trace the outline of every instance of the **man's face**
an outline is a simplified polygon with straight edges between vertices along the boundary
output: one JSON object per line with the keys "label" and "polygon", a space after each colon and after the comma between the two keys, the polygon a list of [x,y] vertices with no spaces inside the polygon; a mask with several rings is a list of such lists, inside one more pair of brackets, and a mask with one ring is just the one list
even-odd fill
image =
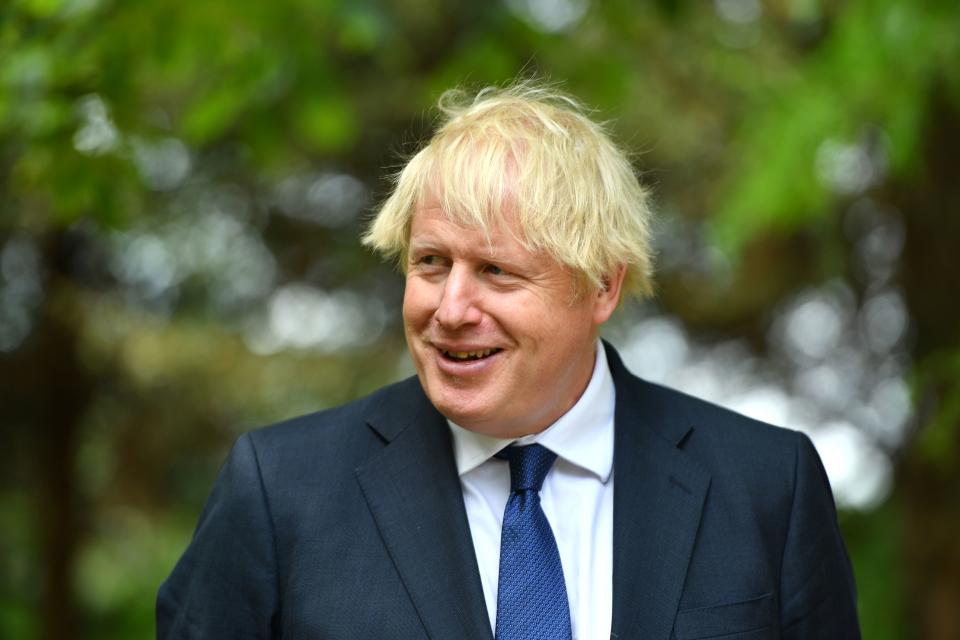
{"label": "man's face", "polygon": [[612,287],[573,299],[574,276],[552,258],[527,251],[504,225],[494,229],[489,242],[482,232],[456,224],[445,216],[436,198],[429,198],[413,213],[403,310],[406,339],[421,382],[429,398],[442,414],[464,428],[497,437],[515,437],[543,430],[573,406],[585,388],[593,371],[596,331],[615,309],[622,272],[614,275]]}

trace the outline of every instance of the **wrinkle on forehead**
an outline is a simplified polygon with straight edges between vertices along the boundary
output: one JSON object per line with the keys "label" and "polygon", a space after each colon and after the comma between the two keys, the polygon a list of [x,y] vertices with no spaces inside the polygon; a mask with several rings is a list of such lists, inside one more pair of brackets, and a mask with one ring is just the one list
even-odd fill
{"label": "wrinkle on forehead", "polygon": [[417,207],[411,222],[429,219],[440,220],[467,234],[479,234],[483,239],[485,245],[481,250],[462,236],[456,236],[450,245],[445,239],[442,231],[432,230],[430,223],[426,223],[426,228],[420,224],[416,234],[411,233],[409,249],[411,254],[424,250],[455,248],[470,255],[472,259],[493,262],[508,270],[517,269],[532,280],[547,272],[561,273],[570,284],[570,304],[577,303],[585,292],[584,276],[571,267],[560,262],[545,249],[523,243],[520,236],[519,223],[515,211],[508,206],[484,229],[478,228],[470,222],[449,214],[444,208],[435,191],[431,191],[430,197]]}

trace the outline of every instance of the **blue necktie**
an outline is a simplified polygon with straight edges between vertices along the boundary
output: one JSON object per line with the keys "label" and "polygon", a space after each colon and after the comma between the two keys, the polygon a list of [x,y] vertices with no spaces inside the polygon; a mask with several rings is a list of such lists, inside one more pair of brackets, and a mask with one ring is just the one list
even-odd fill
{"label": "blue necktie", "polygon": [[572,636],[568,603],[560,557],[554,536],[540,504],[539,493],[546,475],[557,456],[540,445],[511,446],[496,455],[510,461],[511,491],[505,510],[502,529],[497,605],[496,640],[570,640]]}

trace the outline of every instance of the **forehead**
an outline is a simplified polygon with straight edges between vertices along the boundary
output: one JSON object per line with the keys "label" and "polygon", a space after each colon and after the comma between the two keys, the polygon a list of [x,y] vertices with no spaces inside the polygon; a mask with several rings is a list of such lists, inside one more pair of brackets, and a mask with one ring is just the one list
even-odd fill
{"label": "forehead", "polygon": [[448,214],[437,198],[428,198],[415,208],[412,215],[408,248],[408,260],[412,264],[425,255],[436,252],[455,261],[464,259],[467,263],[490,261],[535,285],[548,286],[576,298],[582,281],[575,272],[562,264],[546,251],[530,247],[521,240],[521,232],[515,216],[509,211],[498,213],[485,229]]}

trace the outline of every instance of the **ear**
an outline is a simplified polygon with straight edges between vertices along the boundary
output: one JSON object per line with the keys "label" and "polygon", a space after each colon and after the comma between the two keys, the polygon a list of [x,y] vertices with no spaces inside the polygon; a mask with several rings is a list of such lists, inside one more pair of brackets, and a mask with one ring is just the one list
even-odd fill
{"label": "ear", "polygon": [[596,298],[594,302],[594,322],[596,326],[600,326],[608,320],[615,310],[619,303],[624,279],[626,272],[626,265],[618,265],[616,270],[603,278],[603,285],[595,294]]}

